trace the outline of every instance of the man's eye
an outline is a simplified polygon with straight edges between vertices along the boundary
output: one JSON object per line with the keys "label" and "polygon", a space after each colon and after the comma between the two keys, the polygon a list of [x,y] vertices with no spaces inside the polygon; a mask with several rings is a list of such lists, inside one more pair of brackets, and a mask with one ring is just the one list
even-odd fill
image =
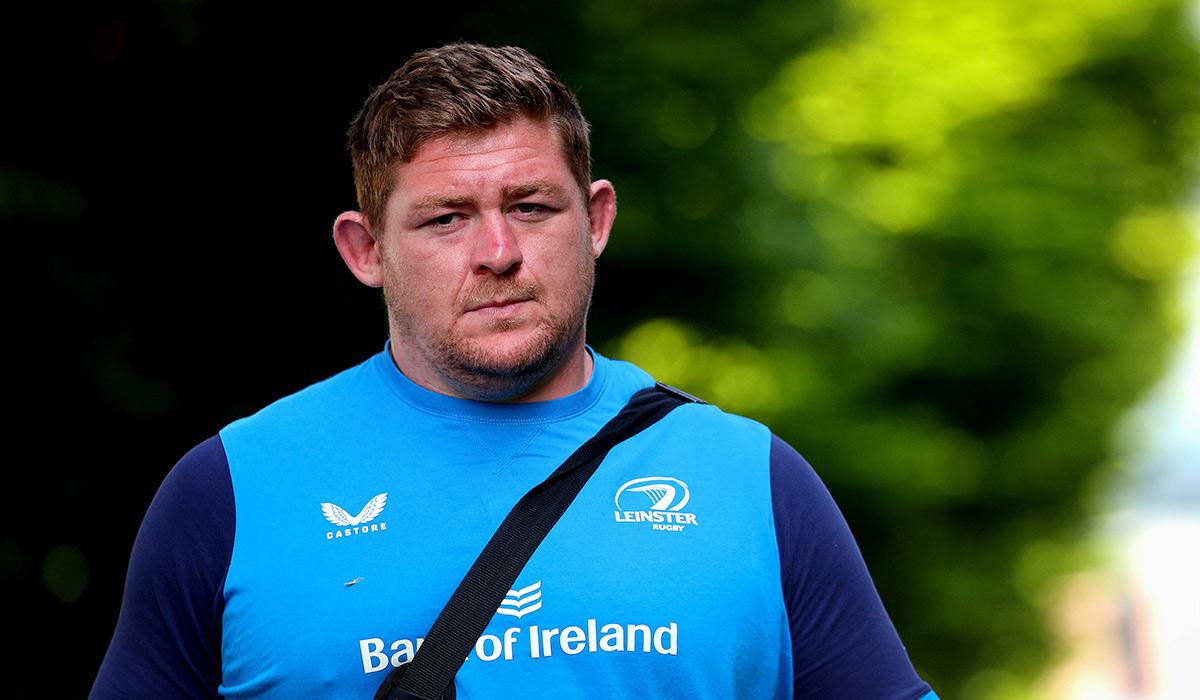
{"label": "man's eye", "polygon": [[551,209],[545,205],[531,202],[523,202],[515,205],[514,210],[519,213],[526,216],[533,215],[544,215],[550,213]]}
{"label": "man's eye", "polygon": [[459,214],[455,213],[449,213],[434,218],[428,221],[425,225],[440,226],[448,226],[452,224],[456,221]]}

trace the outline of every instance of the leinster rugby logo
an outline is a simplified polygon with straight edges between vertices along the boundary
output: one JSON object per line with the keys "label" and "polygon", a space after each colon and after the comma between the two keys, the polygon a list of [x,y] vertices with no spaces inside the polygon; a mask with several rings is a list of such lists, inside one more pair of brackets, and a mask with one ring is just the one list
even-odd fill
{"label": "leinster rugby logo", "polygon": [[695,514],[682,511],[690,500],[690,491],[684,482],[670,477],[646,477],[629,481],[619,488],[614,499],[617,509],[614,513],[615,521],[623,523],[651,523],[651,529],[665,531],[682,531],[686,525],[698,525]]}
{"label": "leinster rugby logo", "polygon": [[327,539],[331,539],[386,530],[386,522],[372,523],[382,512],[386,504],[387,496],[386,492],[377,495],[369,501],[356,516],[351,516],[347,511],[335,504],[326,502],[321,503],[323,515],[329,522],[341,528],[327,533]]}

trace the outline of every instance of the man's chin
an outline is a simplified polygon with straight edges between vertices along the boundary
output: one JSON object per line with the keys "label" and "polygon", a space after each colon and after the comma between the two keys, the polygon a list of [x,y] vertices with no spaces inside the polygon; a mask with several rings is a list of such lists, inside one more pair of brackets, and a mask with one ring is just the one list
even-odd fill
{"label": "man's chin", "polygon": [[482,343],[463,352],[450,354],[454,364],[467,374],[499,379],[514,379],[542,373],[562,358],[563,351],[547,343],[529,343],[520,344]]}
{"label": "man's chin", "polygon": [[526,338],[519,342],[512,338],[495,338],[457,346],[442,356],[447,362],[444,368],[446,378],[477,398],[490,401],[504,401],[523,395],[540,383],[562,364],[567,355],[578,342],[553,343],[551,338]]}

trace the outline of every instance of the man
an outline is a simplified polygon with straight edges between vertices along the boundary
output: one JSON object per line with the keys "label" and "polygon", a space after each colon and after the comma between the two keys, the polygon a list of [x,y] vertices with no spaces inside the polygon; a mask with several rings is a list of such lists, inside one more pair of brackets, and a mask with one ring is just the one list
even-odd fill
{"label": "man", "polygon": [[[385,292],[390,343],[368,361],[235,422],[188,454],[170,474],[152,504],[135,545],[121,618],[91,697],[370,698],[390,668],[410,661],[440,609],[512,505],[654,380],[636,367],[603,358],[584,345],[594,261],[605,248],[616,211],[613,185],[590,179],[587,128],[573,96],[537,59],[520,49],[454,45],[418,54],[371,95],[354,124],[350,144],[361,211],[343,213],[334,224],[334,242],[356,278]],[[798,454],[759,424],[691,403],[614,449],[528,563],[455,679],[459,697],[856,698],[914,700],[934,695],[914,672],[868,577],[848,530],[822,485]]]}

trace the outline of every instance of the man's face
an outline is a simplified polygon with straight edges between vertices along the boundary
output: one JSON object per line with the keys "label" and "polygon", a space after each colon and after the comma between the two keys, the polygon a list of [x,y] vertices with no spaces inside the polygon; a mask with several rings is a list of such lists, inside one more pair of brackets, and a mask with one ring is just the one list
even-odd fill
{"label": "man's face", "polygon": [[584,324],[593,284],[594,262],[606,243],[611,214],[596,225],[588,217],[599,185],[603,199],[612,193],[608,183],[594,183],[590,202],[586,201],[568,166],[556,131],[546,123],[522,119],[481,133],[448,135],[425,142],[412,160],[397,167],[395,187],[387,202],[385,231],[377,233],[383,286],[389,312],[393,355],[400,369],[420,384],[454,395],[491,400],[513,400],[552,379],[563,365],[583,361]]}

